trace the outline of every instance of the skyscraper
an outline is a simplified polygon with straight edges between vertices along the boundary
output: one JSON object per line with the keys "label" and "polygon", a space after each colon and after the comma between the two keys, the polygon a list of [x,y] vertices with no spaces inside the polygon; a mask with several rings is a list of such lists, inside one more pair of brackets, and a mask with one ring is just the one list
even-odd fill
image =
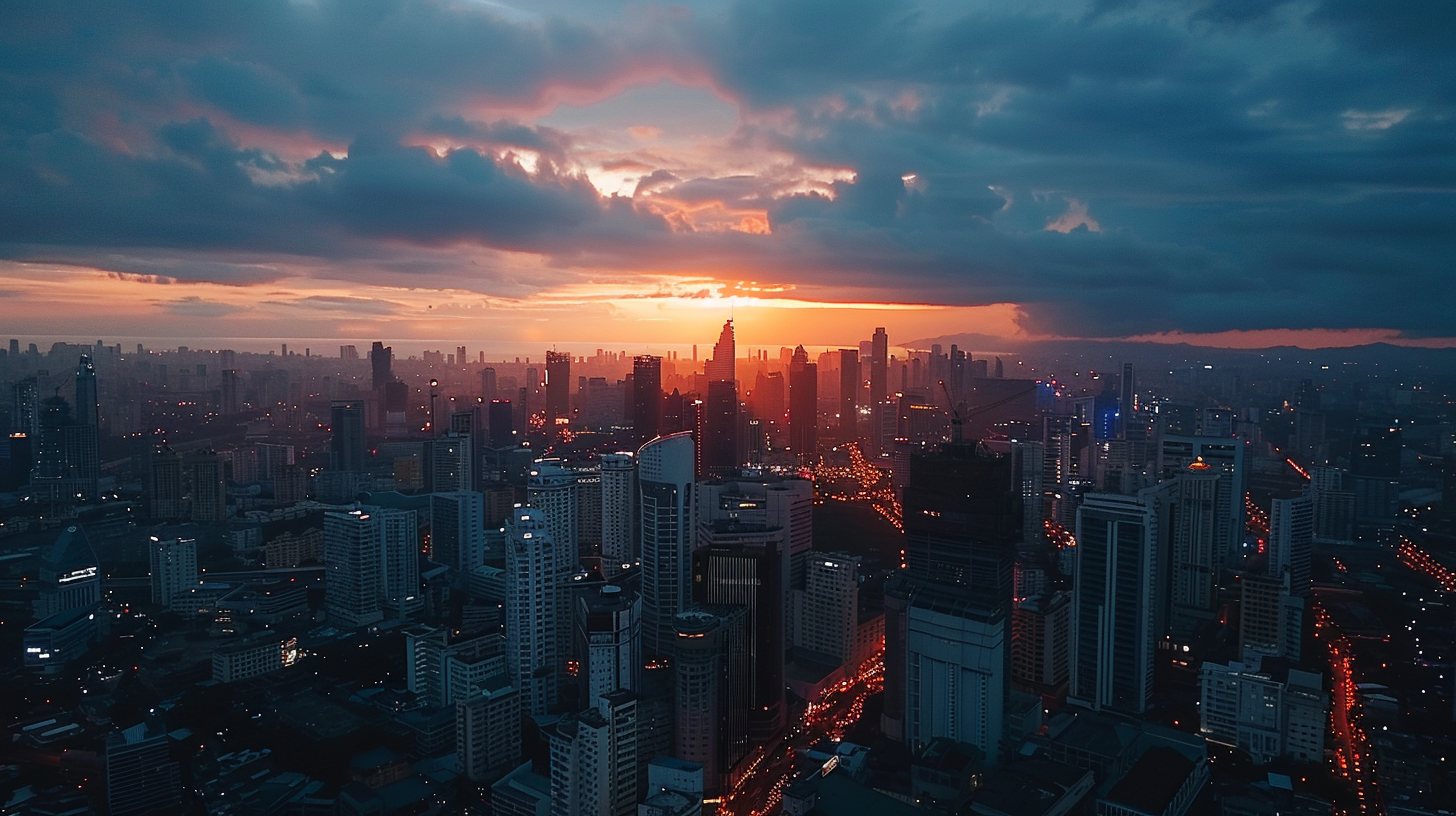
{"label": "skyscraper", "polygon": [[1314,510],[1312,498],[1308,494],[1295,497],[1273,499],[1269,516],[1268,567],[1271,576],[1289,575],[1289,591],[1296,596],[1307,596],[1311,588]]}
{"label": "skyscraper", "polygon": [[806,350],[800,345],[794,351],[791,360],[789,374],[789,446],[803,462],[810,462],[817,453],[818,407],[818,368],[816,363],[809,362]]}
{"label": "skyscraper", "polygon": [[870,364],[870,385],[869,404],[873,406],[881,405],[888,397],[888,339],[884,327],[877,327],[872,337],[872,350]]}
{"label": "skyscraper", "polygon": [[361,510],[345,512],[327,511],[324,519],[325,605],[330,624],[340,628],[355,628],[378,622],[384,618],[379,605],[384,545],[383,527],[372,515]]}
{"label": "skyscraper", "polygon": [[685,609],[690,597],[691,555],[694,538],[694,473],[695,447],[691,433],[681,432],[653,440],[642,447],[638,454],[640,512],[639,516],[644,652],[648,657],[663,656],[674,635],[672,631],[673,616]]}
{"label": "skyscraper", "polygon": [[578,675],[582,701],[591,701],[611,692],[622,690],[634,692],[641,690],[640,677],[643,665],[642,651],[641,602],[637,594],[613,585],[604,585],[598,592],[578,594],[575,598],[575,652],[581,660]]}
{"label": "skyscraper", "polygon": [[749,741],[743,716],[748,682],[746,671],[747,649],[742,608],[727,607],[711,611],[696,609],[680,613],[673,618],[669,652],[673,661],[675,686],[674,757],[687,762],[695,762],[703,766],[705,795],[712,797],[726,792],[730,781],[730,771],[748,752]]}
{"label": "skyscraper", "polygon": [[527,474],[527,503],[540,511],[557,545],[574,559],[577,555],[578,539],[578,514],[577,473],[555,461],[539,460],[533,463]]}
{"label": "skyscraper", "polygon": [[738,401],[735,383],[729,380],[715,380],[708,383],[706,398],[700,407],[698,443],[699,464],[697,469],[699,478],[735,475],[741,464],[738,454],[739,448],[739,424]]}
{"label": "skyscraper", "polygon": [[860,385],[860,366],[858,349],[839,349],[840,378],[839,425],[839,438],[841,442],[849,442],[858,438],[858,404]]}
{"label": "skyscraper", "polygon": [[515,433],[512,406],[509,399],[491,399],[488,415],[490,442],[489,447],[497,449],[515,446]]}
{"label": "skyscraper", "polygon": [[833,657],[843,665],[853,655],[857,623],[860,557],[841,553],[820,553],[806,559],[804,585],[794,639],[794,646]]}
{"label": "skyscraper", "polygon": [[641,444],[649,441],[658,436],[661,431],[662,394],[661,383],[661,357],[640,355],[633,358],[632,419],[635,439]]}
{"label": "skyscraper", "polygon": [[75,376],[76,406],[76,420],[78,424],[95,427],[99,425],[99,410],[95,369],[90,355],[82,354]]}
{"label": "skyscraper", "polygon": [[602,568],[605,575],[612,576],[638,559],[638,535],[637,530],[638,506],[636,460],[633,454],[626,452],[601,455],[601,493],[602,511],[601,516]]}
{"label": "skyscraper", "polygon": [[498,396],[497,375],[496,369],[492,367],[485,367],[480,371],[481,387],[481,398],[484,402],[489,403],[495,400]]}
{"label": "skyscraper", "polygon": [[367,512],[379,519],[383,534],[382,575],[380,583],[380,599],[390,615],[402,618],[421,605],[419,567],[419,526],[415,510],[372,507]]}
{"label": "skyscraper", "polygon": [[705,364],[706,379],[709,383],[723,381],[736,382],[736,347],[733,322],[730,318],[725,323],[713,348],[713,356]]}
{"label": "skyscraper", "polygon": [[570,422],[570,406],[571,382],[570,373],[571,357],[569,353],[552,351],[547,351],[546,360],[546,414],[548,426],[566,425]]}
{"label": "skyscraper", "polygon": [[457,490],[435,493],[430,496],[431,530],[431,557],[435,562],[466,573],[484,564],[484,496],[477,491]]}
{"label": "skyscraper", "polygon": [[1164,622],[1159,618],[1166,586],[1166,537],[1172,485],[1164,483],[1133,495],[1088,494],[1078,513],[1076,557],[1073,580],[1073,609],[1069,701],[1096,710],[1108,709],[1128,714],[1142,714],[1149,705],[1152,691],[1155,646]]}
{"label": "skyscraper", "polygon": [[371,381],[372,389],[376,391],[383,389],[386,384],[394,381],[392,370],[392,348],[384,346],[382,342],[376,340],[372,346],[369,357],[370,358],[372,379]]}
{"label": "skyscraper", "polygon": [[631,692],[617,691],[596,698],[591,708],[578,714],[565,716],[544,730],[550,746],[551,816],[633,816],[637,811],[639,765],[637,737],[638,721],[638,700]]}
{"label": "skyscraper", "polygon": [[1214,511],[1218,519],[1212,566],[1215,572],[1235,565],[1240,557],[1245,526],[1245,507],[1244,498],[1247,482],[1245,439],[1229,436],[1187,436],[1167,434],[1160,439],[1159,470],[1166,477],[1174,477],[1197,463],[1205,464],[1222,476],[1217,483]]}
{"label": "skyscraper", "polygon": [[151,536],[149,546],[152,603],[172,609],[179,595],[195,587],[198,582],[198,571],[195,539],[172,538],[164,540]]}
{"label": "skyscraper", "polygon": [[1174,477],[1171,498],[1173,505],[1170,557],[1167,570],[1171,583],[1171,610],[1176,619],[1185,617],[1202,618],[1210,616],[1216,606],[1215,589],[1215,555],[1224,532],[1223,519],[1219,513],[1219,482],[1229,477],[1207,464],[1196,461]]}
{"label": "skyscraper", "polygon": [[189,487],[190,505],[189,516],[191,520],[203,522],[219,522],[227,519],[225,463],[222,456],[209,447],[202,450],[189,452],[183,456],[183,463]]}
{"label": "skyscraper", "polygon": [[365,470],[365,440],[364,429],[365,413],[364,404],[357,400],[343,400],[332,402],[331,414],[330,470],[360,473]]}
{"label": "skyscraper", "polygon": [[556,625],[559,612],[559,577],[558,552],[541,512],[533,508],[517,508],[509,518],[506,527],[506,597],[505,601],[506,661],[513,685],[521,692],[521,710],[532,715],[544,714],[556,703],[562,644],[556,640]]}

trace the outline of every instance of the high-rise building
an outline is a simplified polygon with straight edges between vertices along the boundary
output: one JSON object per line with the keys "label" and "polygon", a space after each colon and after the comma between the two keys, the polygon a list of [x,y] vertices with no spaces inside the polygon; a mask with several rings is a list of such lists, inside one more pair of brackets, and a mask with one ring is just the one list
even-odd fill
{"label": "high-rise building", "polygon": [[1247,482],[1246,440],[1232,436],[1187,436],[1168,434],[1161,438],[1159,449],[1159,471],[1166,477],[1174,477],[1198,464],[1209,465],[1210,471],[1222,474],[1217,484],[1214,511],[1219,520],[1216,535],[1212,567],[1215,572],[1236,566],[1241,555],[1246,513],[1244,499]]}
{"label": "high-rise building", "polygon": [[637,733],[638,723],[638,700],[632,692],[618,691],[598,697],[589,710],[562,718],[545,730],[551,753],[551,816],[631,816],[637,812],[639,766]]}
{"label": "high-rise building", "polygon": [[183,457],[184,472],[188,486],[190,519],[199,522],[219,522],[227,519],[227,502],[225,462],[222,456],[210,448],[188,452]]}
{"label": "high-rise building", "polygon": [[1122,370],[1118,408],[1118,437],[1126,440],[1129,436],[1129,432],[1134,422],[1134,412],[1136,408],[1136,396],[1134,370],[1134,365],[1130,362],[1124,362]]}
{"label": "high-rise building", "polygon": [[76,421],[80,424],[94,427],[99,425],[99,410],[96,374],[91,355],[82,354],[75,376],[76,406]]}
{"label": "high-rise building", "polygon": [[704,520],[699,525],[694,561],[693,601],[708,608],[737,607],[744,610],[744,623],[748,644],[746,657],[749,682],[746,701],[748,737],[756,744],[768,744],[783,731],[786,721],[784,666],[785,607],[783,541],[779,529],[727,520]]}
{"label": "high-rise building", "polygon": [[39,593],[33,605],[34,617],[44,619],[60,613],[88,608],[100,601],[100,583],[99,561],[82,526],[73,524],[61,529],[52,544],[42,552],[38,572]]}
{"label": "high-rise building", "polygon": [[384,618],[379,605],[384,547],[383,527],[375,517],[361,510],[347,512],[327,511],[324,518],[325,608],[331,625],[342,628],[355,628],[379,622]]}
{"label": "high-rise building", "polygon": [[436,562],[457,570],[467,573],[484,563],[485,552],[484,533],[484,496],[477,491],[459,490],[430,494],[431,525],[431,558]]}
{"label": "high-rise building", "polygon": [[1133,495],[1088,493],[1078,513],[1076,557],[1073,578],[1073,608],[1069,702],[1095,709],[1141,715],[1151,701],[1155,647],[1163,625],[1159,614],[1166,596],[1165,556],[1171,485],[1164,483]]}
{"label": "high-rise building", "polygon": [[26,377],[12,384],[12,404],[10,416],[10,428],[12,432],[23,433],[32,439],[38,439],[40,431],[40,404],[38,382],[36,377]]}
{"label": "high-rise building", "polygon": [[695,447],[691,432],[681,432],[647,442],[638,453],[640,511],[639,516],[644,653],[649,658],[662,656],[674,636],[672,629],[674,616],[685,609],[690,598],[691,555],[694,539],[694,475]]}
{"label": "high-rise building", "polygon": [[571,356],[565,352],[548,351],[546,358],[546,415],[548,426],[569,425],[571,416],[570,407],[571,382],[570,373]]}
{"label": "high-rise building", "polygon": [[381,602],[391,616],[402,618],[421,607],[419,562],[420,548],[419,524],[415,510],[372,507],[366,510],[379,520],[383,533],[382,578],[380,582]]}
{"label": "high-rise building", "polygon": [[654,356],[640,355],[633,358],[632,391],[632,421],[635,439],[641,444],[652,440],[661,433],[662,408],[661,367],[662,358]]}
{"label": "high-rise building", "polygon": [[432,493],[475,489],[474,474],[477,467],[474,461],[474,446],[470,435],[453,432],[427,440],[423,443],[425,488]]}
{"label": "high-rise building", "polygon": [[858,349],[839,349],[839,439],[843,442],[849,442],[859,438],[859,394],[860,386]]}
{"label": "high-rise building", "polygon": [[542,513],[534,508],[517,508],[509,518],[506,527],[506,599],[505,604],[506,660],[513,684],[521,693],[522,711],[532,715],[545,714],[556,702],[562,650],[557,638],[558,602],[560,598],[558,552]]}
{"label": "high-rise building", "polygon": [[513,412],[510,400],[506,399],[491,399],[488,415],[490,440],[490,447],[496,449],[515,446],[516,441],[516,432],[514,428]]}
{"label": "high-rise building", "polygon": [[110,733],[105,739],[105,763],[107,812],[112,816],[166,816],[183,813],[183,804],[179,763],[172,758],[168,733],[164,725],[157,719],[150,719],[130,728]]}
{"label": "high-rise building", "polygon": [[1268,568],[1271,575],[1289,574],[1289,591],[1299,597],[1307,596],[1311,588],[1311,571],[1313,552],[1314,502],[1308,494],[1295,497],[1273,499],[1269,516],[1268,557]]}
{"label": "high-rise building", "polygon": [[733,322],[730,318],[725,323],[713,348],[713,356],[705,364],[705,378],[709,383],[721,381],[736,382],[736,346]]}
{"label": "high-rise building", "polygon": [[1400,461],[1402,446],[1402,432],[1400,428],[1383,425],[1365,425],[1356,429],[1352,444],[1350,473],[1347,481],[1350,490],[1354,495],[1354,508],[1355,536],[1362,539],[1386,537],[1393,531],[1399,505],[1400,479]]}
{"label": "high-rise building", "polygon": [[378,391],[384,388],[386,384],[395,381],[392,372],[392,348],[384,346],[382,342],[374,341],[369,356],[370,360],[372,377],[371,381],[372,389]]}
{"label": "high-rise building", "polygon": [[555,461],[539,460],[532,464],[527,473],[527,503],[540,511],[558,547],[571,560],[562,568],[573,567],[578,556],[579,508],[576,472]]}
{"label": "high-rise building", "polygon": [[801,596],[797,605],[799,619],[795,623],[794,646],[831,657],[841,664],[847,663],[853,654],[858,623],[860,558],[843,553],[814,553],[805,562],[805,578]]}
{"label": "high-rise building", "polygon": [[165,540],[152,536],[149,545],[151,589],[152,603],[173,609],[180,596],[198,585],[198,571],[195,539],[170,538]]}
{"label": "high-rise building", "polygon": [[801,344],[793,352],[789,372],[789,447],[804,462],[812,461],[817,454],[818,426],[818,365],[808,361],[808,355]]}
{"label": "high-rise building", "polygon": [[480,371],[481,389],[481,398],[483,402],[489,403],[495,400],[498,396],[497,373],[495,368],[491,367],[485,367]]}
{"label": "high-rise building", "polygon": [[1302,653],[1304,610],[1304,598],[1290,592],[1290,577],[1288,573],[1274,575],[1244,574],[1240,581],[1239,647],[1242,658],[1247,661],[1263,656],[1282,658],[1297,663]]}
{"label": "high-rise building", "polygon": [[1029,596],[1018,601],[1012,615],[1012,646],[1011,673],[1013,682],[1020,688],[1039,693],[1055,693],[1067,682],[1069,669],[1071,618],[1070,596],[1063,591]]}
{"label": "high-rise building", "polygon": [[705,796],[719,796],[731,788],[732,771],[749,750],[744,711],[748,682],[746,671],[746,640],[742,608],[729,607],[715,611],[689,610],[675,616],[669,652],[673,662],[675,687],[674,746],[673,755],[676,759],[700,764],[703,768]]}
{"label": "high-rise building", "polygon": [[331,414],[330,469],[336,471],[361,472],[365,470],[365,437],[364,433],[365,409],[362,401],[354,400],[333,401]]}
{"label": "high-rise building", "polygon": [[741,463],[739,456],[739,424],[738,401],[735,382],[729,380],[711,380],[708,384],[704,401],[699,410],[698,456],[699,460],[697,471],[699,478],[736,475]]}
{"label": "high-rise building", "polygon": [[613,585],[605,585],[597,592],[575,596],[575,652],[581,660],[577,675],[581,691],[580,699],[590,701],[614,691],[640,691],[640,677],[643,665],[642,651],[641,602],[637,594]]}
{"label": "high-rise building", "polygon": [[149,518],[156,520],[167,520],[183,518],[184,513],[184,485],[182,457],[166,446],[156,446],[151,451],[147,461],[146,502]]}
{"label": "high-rise building", "polygon": [[876,327],[871,341],[872,347],[870,362],[870,385],[869,404],[873,406],[883,403],[889,395],[887,377],[889,360],[887,335],[884,327]]}
{"label": "high-rise building", "polygon": [[[1010,625],[1015,547],[1023,527],[1019,480],[1012,457],[997,456],[974,444],[951,444],[935,455],[912,457],[904,497],[906,569],[896,592],[907,599],[892,638],[889,599],[886,618],[887,670],[905,674],[892,685],[905,694],[903,733],[907,745],[917,751],[939,736],[975,744],[993,765],[999,760],[1005,709],[1010,697]],[[904,651],[893,656],[887,651],[891,646]]]}
{"label": "high-rise building", "polygon": [[637,550],[638,538],[637,526],[638,510],[636,459],[630,451],[601,455],[601,524],[602,568],[605,575],[612,576],[634,563],[639,557]]}
{"label": "high-rise building", "polygon": [[1229,477],[1205,462],[1195,461],[1173,478],[1170,558],[1167,568],[1171,580],[1170,595],[1171,610],[1174,618],[1202,619],[1211,615],[1216,607],[1215,585],[1217,576],[1215,557],[1225,530],[1223,517],[1220,513],[1220,483]]}

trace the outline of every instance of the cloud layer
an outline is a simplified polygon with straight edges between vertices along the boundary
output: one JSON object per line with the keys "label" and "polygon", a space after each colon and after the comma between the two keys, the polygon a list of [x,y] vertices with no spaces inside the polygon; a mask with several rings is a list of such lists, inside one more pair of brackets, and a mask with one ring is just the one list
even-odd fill
{"label": "cloud layer", "polygon": [[[0,10],[0,259],[88,268],[156,281],[200,281],[259,289],[259,304],[345,316],[400,314],[400,301],[297,290],[282,298],[261,291],[293,282],[464,291],[509,300],[662,278],[759,283],[755,297],[958,305],[1016,304],[1023,331],[1031,335],[1114,336],[1280,329],[1384,329],[1409,337],[1456,337],[1456,228],[1456,7],[1366,1],[1035,4],[766,0],[672,6],[532,5],[412,0],[117,4],[80,0]],[[185,294],[156,300],[159,316],[231,318],[240,306]]]}

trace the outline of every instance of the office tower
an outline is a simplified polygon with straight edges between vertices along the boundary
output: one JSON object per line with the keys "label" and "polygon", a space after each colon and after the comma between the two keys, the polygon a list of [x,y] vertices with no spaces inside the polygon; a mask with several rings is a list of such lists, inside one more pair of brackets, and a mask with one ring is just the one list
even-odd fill
{"label": "office tower", "polygon": [[180,594],[185,593],[198,585],[198,571],[195,539],[172,538],[164,540],[151,536],[149,545],[151,590],[152,603],[173,610]]}
{"label": "office tower", "polygon": [[490,447],[496,449],[515,446],[515,435],[512,406],[510,401],[506,399],[491,399],[488,415]]}
{"label": "office tower", "polygon": [[421,606],[419,562],[419,524],[414,510],[371,507],[366,510],[378,520],[383,530],[382,576],[380,584],[382,603],[392,616],[403,618]]}
{"label": "office tower", "polygon": [[838,439],[842,442],[849,442],[858,438],[858,402],[860,386],[860,367],[858,351],[853,349],[840,349],[838,353],[840,373],[839,422],[839,430]]}
{"label": "office tower", "polygon": [[555,639],[560,599],[558,552],[542,513],[534,508],[518,508],[512,513],[506,526],[506,598],[505,602],[506,660],[512,683],[521,693],[521,709],[531,715],[544,714],[556,703],[562,644]]}
{"label": "office tower", "polygon": [[569,561],[561,565],[564,569],[574,567],[578,558],[579,513],[577,483],[577,473],[554,461],[538,460],[532,464],[527,473],[527,503],[540,511],[557,546]]}
{"label": "office tower", "polygon": [[432,494],[430,498],[431,526],[431,560],[462,572],[469,572],[484,563],[485,554],[484,533],[484,498],[481,492],[458,490]]}
{"label": "office tower", "polygon": [[330,469],[335,471],[360,472],[365,470],[364,404],[356,399],[332,402],[331,416]]}
{"label": "office tower", "polygon": [[817,454],[818,392],[818,365],[809,362],[807,353],[800,344],[792,355],[789,372],[789,448],[798,455],[801,462],[811,462]]}
{"label": "office tower", "polygon": [[1313,501],[1307,494],[1296,497],[1273,499],[1269,516],[1269,533],[1267,545],[1269,574],[1273,577],[1288,573],[1291,593],[1302,598],[1310,593],[1314,522]]}
{"label": "office tower", "polygon": [[395,381],[392,372],[392,347],[385,347],[381,341],[374,341],[369,355],[372,376],[371,385],[373,390],[378,391],[384,388],[386,384]]}
{"label": "office tower", "polygon": [[487,404],[495,400],[498,396],[497,373],[495,368],[491,367],[485,367],[480,371],[481,389],[480,395],[482,400]]}
{"label": "office tower", "polygon": [[709,381],[705,399],[699,411],[698,453],[699,457],[697,472],[699,478],[736,475],[741,463],[738,455],[739,447],[739,423],[738,402],[735,383],[730,380]]}
{"label": "office tower", "polygon": [[34,617],[43,619],[59,613],[90,607],[100,600],[100,586],[99,561],[82,526],[72,524],[62,529],[50,546],[42,552],[38,573],[39,593],[33,604]]}
{"label": "office tower", "polygon": [[593,700],[593,707],[578,714],[565,716],[544,730],[550,746],[551,816],[631,816],[636,813],[638,789],[637,698],[631,692],[616,691]]}
{"label": "office tower", "polygon": [[635,692],[641,689],[642,649],[641,603],[637,594],[613,585],[605,585],[596,593],[576,595],[575,600],[575,653],[582,661],[577,671],[582,701],[592,701],[610,692],[621,690]]}
{"label": "office tower", "polygon": [[423,444],[425,486],[428,493],[474,490],[473,440],[469,435],[450,432],[445,435],[426,440]]}
{"label": "office tower", "polygon": [[[993,765],[999,761],[1004,712],[1010,693],[1012,566],[1022,524],[1020,493],[1013,460],[967,444],[947,445],[938,455],[912,457],[904,501],[906,569],[902,579],[908,586],[896,590],[909,598],[895,639],[904,656],[887,657],[887,670],[904,671],[904,739],[916,752],[938,736],[975,744]],[[891,640],[890,603],[887,599],[887,647]]]}
{"label": "office tower", "polygon": [[76,408],[76,421],[80,424],[94,427],[99,425],[99,410],[95,369],[90,355],[82,354],[75,376]]}
{"label": "office tower", "polygon": [[577,516],[577,530],[576,535],[578,551],[581,556],[595,559],[601,552],[603,522],[602,517],[602,482],[600,464],[584,467],[576,471],[576,481],[575,485]]}
{"label": "office tower", "polygon": [[694,473],[695,447],[691,433],[681,432],[647,442],[638,452],[640,545],[644,654],[650,658],[663,656],[672,637],[672,618],[687,606],[691,573],[691,552],[694,540]]}
{"label": "office tower", "polygon": [[731,319],[726,321],[713,348],[713,356],[705,364],[705,378],[709,383],[721,381],[736,382],[736,348],[733,324]]}
{"label": "office tower", "polygon": [[840,664],[846,664],[853,654],[858,623],[860,558],[843,553],[816,553],[806,559],[804,585],[798,605],[799,620],[795,622],[794,646],[831,657]]}
{"label": "office tower", "polygon": [[192,521],[205,522],[217,522],[227,520],[225,463],[223,457],[211,448],[201,450],[189,452],[183,456],[183,464],[189,487],[190,506],[189,516]]}
{"label": "office tower", "polygon": [[456,704],[456,747],[461,771],[473,782],[482,783],[495,779],[507,770],[520,758],[522,737],[520,692],[503,675],[483,682]]}
{"label": "office tower", "polygon": [[1096,710],[1106,709],[1128,714],[1143,714],[1151,699],[1155,645],[1162,629],[1159,613],[1165,585],[1164,546],[1171,486],[1166,484],[1141,490],[1137,495],[1088,494],[1078,513],[1076,558],[1073,579],[1073,625],[1069,701]]}
{"label": "office tower", "polygon": [[661,372],[661,357],[641,355],[633,358],[632,409],[632,421],[635,438],[640,445],[655,438],[661,433],[662,405]]}
{"label": "office tower", "polygon": [[1323,762],[1329,721],[1329,699],[1322,674],[1297,670],[1282,661],[1256,658],[1225,664],[1205,662],[1200,669],[1200,732],[1211,740],[1237,746],[1250,754],[1256,765],[1266,764],[1280,758],[1306,763]]}
{"label": "office tower", "polygon": [[712,797],[727,793],[731,770],[748,753],[749,743],[743,715],[748,683],[746,675],[746,641],[742,609],[731,607],[714,611],[690,610],[674,616],[669,652],[673,662],[675,687],[674,747],[673,757],[703,767],[705,795]]}
{"label": "office tower", "polygon": [[179,765],[171,756],[170,739],[164,725],[158,719],[152,718],[130,728],[110,733],[105,740],[106,799],[109,816],[164,816],[183,813],[183,805]]}
{"label": "office tower", "polygon": [[748,644],[746,656],[749,681],[746,700],[749,739],[759,744],[770,742],[783,730],[786,721],[784,671],[785,603],[783,541],[780,530],[728,520],[703,520],[698,527],[697,547],[694,553],[693,601],[709,608],[742,607]]}
{"label": "office tower", "polygon": [[636,460],[630,451],[601,455],[601,521],[602,567],[604,574],[610,577],[638,560],[637,546],[638,542],[637,523],[638,506]]}
{"label": "office tower", "polygon": [[242,394],[237,371],[231,368],[222,370],[220,384],[220,411],[224,414],[234,414],[242,411]]}
{"label": "office tower", "polygon": [[1304,609],[1304,598],[1290,592],[1290,579],[1287,572],[1276,575],[1244,574],[1240,581],[1239,653],[1246,661],[1259,656],[1272,656],[1295,662],[1299,662],[1302,652]]}
{"label": "office tower", "polygon": [[1217,575],[1215,556],[1225,531],[1219,510],[1220,483],[1229,477],[1205,462],[1195,461],[1173,478],[1170,557],[1168,571],[1171,580],[1170,599],[1172,614],[1176,619],[1204,619],[1212,615],[1216,605],[1215,586]]}
{"label": "office tower", "polygon": [[1012,614],[1011,676],[1014,684],[1023,689],[1037,693],[1056,693],[1068,679],[1071,623],[1071,598],[1065,591],[1032,595],[1017,602]]}
{"label": "office tower", "polygon": [[884,327],[877,327],[874,332],[871,343],[870,374],[870,385],[869,404],[877,405],[885,401],[889,395],[887,378],[889,358],[888,353],[888,339]]}
{"label": "office tower", "polygon": [[1347,484],[1355,499],[1354,517],[1356,537],[1363,539],[1386,537],[1393,532],[1399,504],[1402,429],[1381,425],[1368,425],[1357,428],[1352,442],[1351,465]]}
{"label": "office tower", "polygon": [[[1349,485],[1350,480],[1347,471],[1332,467],[1316,467],[1310,469],[1311,480],[1310,489],[1314,505],[1313,537],[1319,543],[1354,543],[1355,496]],[[1452,500],[1456,502],[1456,489],[1452,489]]]}
{"label": "office tower", "polygon": [[324,521],[325,607],[330,624],[340,628],[355,628],[379,622],[384,618],[379,605],[384,544],[382,525],[372,515],[361,510],[345,512],[326,511]]}
{"label": "office tower", "polygon": [[1236,567],[1241,557],[1246,514],[1244,500],[1247,482],[1247,473],[1245,453],[1246,441],[1236,437],[1187,436],[1169,434],[1162,436],[1159,447],[1159,472],[1166,477],[1176,476],[1196,463],[1203,463],[1222,476],[1217,485],[1215,513],[1219,518],[1212,565],[1215,575],[1222,569]]}
{"label": "office tower", "polygon": [[152,449],[147,461],[146,498],[149,517],[154,520],[180,519],[183,515],[184,505],[184,487],[182,457],[166,446],[157,446]]}
{"label": "office tower", "polygon": [[36,377],[27,377],[14,383],[11,390],[12,400],[10,419],[10,428],[12,432],[25,434],[32,439],[38,439],[40,428],[40,405],[38,383]]}
{"label": "office tower", "polygon": [[560,425],[567,425],[570,421],[570,395],[571,391],[570,368],[571,358],[568,353],[548,351],[546,357],[546,414],[548,430]]}

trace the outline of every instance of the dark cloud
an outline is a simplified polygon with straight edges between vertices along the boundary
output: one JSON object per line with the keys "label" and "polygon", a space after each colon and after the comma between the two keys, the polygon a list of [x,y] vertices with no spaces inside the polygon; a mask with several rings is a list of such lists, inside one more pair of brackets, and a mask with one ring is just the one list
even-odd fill
{"label": "dark cloud", "polygon": [[[292,265],[437,283],[459,273],[450,248],[541,254],[567,277],[578,267],[713,274],[732,267],[763,280],[912,302],[1021,303],[1035,331],[1082,335],[1379,325],[1417,334],[1456,335],[1456,284],[1446,272],[1456,246],[1456,63],[1456,7],[1357,0],[1144,3],[1102,0],[1054,12],[981,4],[918,7],[870,0],[743,0],[720,7],[593,19],[501,14],[491,6],[410,0],[212,5],[176,0],[133,7],[81,0],[8,9],[0,29],[0,257],[84,264],[125,274],[246,284],[282,279]],[[848,168],[855,178],[809,194],[783,176],[711,175],[617,158],[606,164],[640,176],[633,199],[602,196],[577,169],[585,146],[573,132],[531,125],[531,114],[565,89],[589,96],[666,75],[705,81],[741,108],[733,148],[788,156],[798,167]],[[767,211],[773,235],[693,232],[647,208],[646,199]],[[524,280],[487,263],[458,286],[519,295],[560,280]],[[367,312],[396,304],[348,301],[298,304]],[[470,145],[440,153],[407,142]]]}

